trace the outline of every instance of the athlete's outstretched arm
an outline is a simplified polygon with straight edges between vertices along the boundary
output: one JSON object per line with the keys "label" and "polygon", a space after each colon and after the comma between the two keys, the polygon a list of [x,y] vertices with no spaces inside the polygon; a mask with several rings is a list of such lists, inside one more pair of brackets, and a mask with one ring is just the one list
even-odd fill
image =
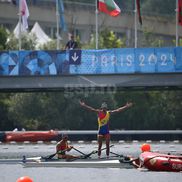
{"label": "athlete's outstretched arm", "polygon": [[85,102],[80,100],[79,102],[81,106],[91,111],[98,112],[99,112],[99,110],[87,105],[86,103],[85,105]]}
{"label": "athlete's outstretched arm", "polygon": [[111,113],[115,113],[124,111],[124,110],[133,106],[133,103],[129,102],[128,102],[124,105],[126,106],[123,106],[114,110],[110,110],[109,112]]}

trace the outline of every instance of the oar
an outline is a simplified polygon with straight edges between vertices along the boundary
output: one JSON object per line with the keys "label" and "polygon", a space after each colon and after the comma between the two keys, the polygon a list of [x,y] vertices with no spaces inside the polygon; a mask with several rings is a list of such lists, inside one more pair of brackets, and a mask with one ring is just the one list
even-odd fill
{"label": "oar", "polygon": [[113,152],[109,152],[112,154],[118,157],[122,158],[123,159],[119,159],[124,163],[131,163],[137,159],[139,158],[137,158],[131,159],[130,157],[122,155],[121,153],[121,155]]}
{"label": "oar", "polygon": [[[90,153],[85,155],[84,157],[85,159],[88,158],[93,154],[95,154],[99,152],[98,150],[95,150]],[[102,147],[101,151],[104,150],[108,149],[107,148],[107,147],[103,148]],[[115,145],[110,145],[110,148],[114,146]]]}
{"label": "oar", "polygon": [[85,156],[86,155],[88,155],[79,150],[73,147],[74,150]]}
{"label": "oar", "polygon": [[58,152],[55,153],[47,156],[43,156],[40,158],[47,160],[48,159],[52,159]]}
{"label": "oar", "polygon": [[66,150],[56,152],[56,153],[43,157],[41,157],[41,158],[46,160],[51,159],[57,154],[60,154],[67,151],[67,149],[64,149]]}
{"label": "oar", "polygon": [[122,155],[112,152],[109,152],[112,154],[118,157],[124,157],[126,156]]}

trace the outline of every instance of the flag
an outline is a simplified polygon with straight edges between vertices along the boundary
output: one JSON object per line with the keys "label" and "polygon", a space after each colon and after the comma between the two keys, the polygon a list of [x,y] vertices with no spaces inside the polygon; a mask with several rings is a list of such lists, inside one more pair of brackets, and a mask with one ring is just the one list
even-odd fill
{"label": "flag", "polygon": [[137,6],[137,9],[139,21],[142,26],[142,20],[140,8],[140,0],[137,0],[137,4],[136,2]]}
{"label": "flag", "polygon": [[26,30],[27,28],[28,30],[28,21],[27,20],[29,16],[29,10],[27,5],[26,0],[21,0],[21,10],[20,14],[21,12],[22,22],[22,28],[25,32]]}
{"label": "flag", "polygon": [[63,31],[67,31],[67,27],[65,22],[64,13],[64,5],[62,0],[57,0],[58,4],[58,9],[60,16],[60,26]]}
{"label": "flag", "polygon": [[182,0],[178,0],[178,21],[179,25],[181,25],[182,27]]}
{"label": "flag", "polygon": [[118,16],[121,12],[120,8],[118,6],[114,1],[115,0],[98,0],[98,10],[107,14],[109,14],[109,15],[114,17]]}

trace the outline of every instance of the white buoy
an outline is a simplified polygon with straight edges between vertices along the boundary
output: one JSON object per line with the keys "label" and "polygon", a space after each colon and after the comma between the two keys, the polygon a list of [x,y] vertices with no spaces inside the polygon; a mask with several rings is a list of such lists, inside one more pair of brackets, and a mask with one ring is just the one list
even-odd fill
{"label": "white buoy", "polygon": [[179,143],[179,140],[175,140],[173,141],[175,144]]}
{"label": "white buoy", "polygon": [[146,140],[146,143],[152,143],[152,140]]}
{"label": "white buoy", "polygon": [[96,140],[92,140],[91,143],[93,144],[97,144],[97,141]]}
{"label": "white buoy", "polygon": [[125,141],[123,140],[119,140],[118,143],[121,144],[125,143]]}
{"label": "white buoy", "polygon": [[85,142],[83,140],[79,140],[78,142],[79,144],[83,144]]}
{"label": "white buoy", "polygon": [[56,144],[58,142],[56,141],[51,141],[51,144]]}
{"label": "white buoy", "polygon": [[131,142],[135,143],[138,143],[138,140],[134,140]]}
{"label": "white buoy", "polygon": [[160,140],[160,143],[166,143],[166,141],[164,140]]}
{"label": "white buoy", "polygon": [[37,144],[43,144],[45,142],[41,141],[37,141]]}
{"label": "white buoy", "polygon": [[24,141],[24,144],[30,144],[30,141]]}

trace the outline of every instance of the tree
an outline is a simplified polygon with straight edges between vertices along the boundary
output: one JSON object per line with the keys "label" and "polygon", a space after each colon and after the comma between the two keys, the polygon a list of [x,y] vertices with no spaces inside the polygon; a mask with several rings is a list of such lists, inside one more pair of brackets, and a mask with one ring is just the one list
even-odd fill
{"label": "tree", "polygon": [[44,44],[41,46],[39,46],[39,49],[42,50],[56,50],[57,46],[57,44],[56,40],[52,40],[48,42],[49,43]]}
{"label": "tree", "polygon": [[[117,48],[126,47],[125,41],[126,39],[125,37],[122,39],[117,38],[116,34],[112,31],[107,30],[109,29],[104,29],[106,30],[101,31],[99,35],[99,39],[98,41],[99,45],[99,49],[112,48]],[[95,49],[96,39],[95,40],[95,35],[93,35],[95,34],[91,35],[90,43],[88,45],[84,45],[83,47],[89,49]]]}
{"label": "tree", "polygon": [[5,130],[5,131],[8,130],[12,130],[14,127],[14,122],[13,118],[12,121],[9,117],[8,111],[9,107],[11,104],[11,94],[7,93],[1,93],[0,96],[0,127],[2,131]]}
{"label": "tree", "polygon": [[[30,35],[28,33],[24,33],[21,35],[21,37],[22,35],[21,40],[22,49],[27,50],[35,50],[36,46],[36,36],[34,34]],[[9,38],[8,42],[7,43],[7,49],[10,50],[17,50],[19,49],[18,45],[19,41],[18,37],[17,39],[14,34],[10,34],[8,38]]]}
{"label": "tree", "polygon": [[6,45],[8,34],[9,33],[7,33],[5,28],[0,27],[0,50],[5,50],[6,49]]}

